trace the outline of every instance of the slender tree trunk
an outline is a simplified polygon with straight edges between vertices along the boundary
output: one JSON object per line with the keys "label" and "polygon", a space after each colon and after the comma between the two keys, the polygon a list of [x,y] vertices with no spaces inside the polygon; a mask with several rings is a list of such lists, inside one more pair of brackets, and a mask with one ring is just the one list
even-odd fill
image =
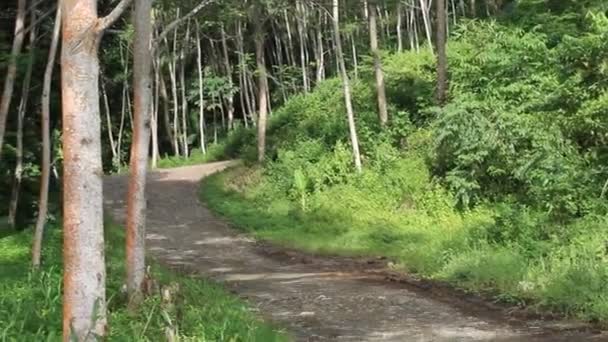
{"label": "slender tree trunk", "polygon": [[101,154],[100,119],[98,78],[99,74],[98,47],[103,31],[115,21],[129,4],[129,0],[122,0],[109,15],[101,19],[97,17],[97,0],[64,0],[62,4],[63,22],[61,68],[61,82],[63,113],[63,233],[64,239],[63,326],[63,338],[64,342],[79,341],[94,341],[104,337],[107,331],[105,281],[106,275],[104,246],[102,177],[103,173]]}
{"label": "slender tree trunk", "polygon": [[319,10],[319,25],[317,31],[316,37],[317,49],[317,67],[316,82],[319,83],[325,79],[325,52],[323,42],[323,25],[322,18],[323,14],[321,10]]}
{"label": "slender tree trunk", "polygon": [[106,122],[108,137],[110,145],[112,156],[112,161],[117,160],[117,149],[116,142],[113,135],[113,125],[111,119],[111,111],[108,98],[106,89],[105,82],[102,77],[100,81],[105,114],[106,114]]}
{"label": "slender tree trunk", "polygon": [[41,101],[42,105],[41,112],[41,119],[42,153],[41,174],[38,212],[32,249],[32,265],[34,269],[38,269],[41,262],[41,251],[44,232],[48,211],[48,201],[51,160],[50,120],[50,97],[52,76],[57,53],[61,24],[61,3],[59,3],[57,8],[47,63],[43,79],[43,88]]}
{"label": "slender tree trunk", "polygon": [[428,0],[419,0],[420,5],[422,13],[423,20],[427,41],[430,50],[433,51],[432,36],[432,32],[430,14],[430,8],[427,1],[430,1]]}
{"label": "slender tree trunk", "polygon": [[256,91],[253,79],[252,73],[247,70],[247,81],[249,97],[252,107],[252,113],[251,111],[253,123],[254,122],[257,126],[258,119],[258,115],[255,109],[257,109],[258,105],[256,97]]}
{"label": "slender tree trunk", "polygon": [[384,74],[382,68],[382,63],[378,43],[375,5],[374,7],[373,1],[369,3],[369,24],[370,46],[374,62],[374,68],[376,79],[376,89],[377,93],[378,115],[381,126],[385,126],[388,121],[388,115],[386,95],[385,87]]}
{"label": "slender tree trunk", "polygon": [[[350,33],[352,53],[353,63],[354,74],[355,80],[357,80],[359,75],[358,70],[358,54],[356,44],[355,35],[353,31],[352,33]],[[339,62],[339,56],[338,59],[338,69],[340,69]],[[368,20],[369,18],[369,13],[367,16]]]}
{"label": "slender tree trunk", "polygon": [[470,0],[470,9],[471,17],[475,18],[476,16],[477,18],[477,9],[476,0]]}
{"label": "slender tree trunk", "polygon": [[228,52],[228,48],[225,30],[223,24],[221,27],[222,45],[222,49],[224,62],[224,66],[228,83],[229,93],[225,95],[226,100],[227,104],[228,127],[231,131],[234,127],[234,99],[233,88],[232,69],[229,58]]}
{"label": "slender tree trunk", "polygon": [[298,31],[300,54],[300,64],[302,76],[304,92],[308,92],[310,89],[308,81],[308,77],[306,57],[305,41],[305,35],[304,26],[302,22],[304,14],[303,5],[297,0],[296,5],[298,16],[297,20],[296,18]]}
{"label": "slender tree trunk", "polygon": [[176,70],[176,56],[172,55],[173,60],[169,62],[169,69],[171,86],[171,90],[173,102],[173,129],[172,133],[174,142],[173,143],[176,147],[176,156],[181,156],[180,148],[180,144],[179,119],[179,104],[177,87]]}
{"label": "slender tree trunk", "polygon": [[259,16],[256,18],[255,37],[256,61],[258,72],[258,121],[257,125],[258,135],[258,161],[263,162],[265,157],[266,139],[267,104],[267,86],[268,88],[264,53],[264,35],[262,31],[263,30],[261,20],[262,20]]}
{"label": "slender tree trunk", "polygon": [[333,0],[333,20],[334,34],[336,45],[336,53],[340,68],[339,72],[342,79],[345,103],[352,147],[355,166],[357,172],[361,172],[362,170],[358,139],[355,125],[354,112],[352,104],[350,84],[344,60],[342,49],[342,44],[340,35],[339,12],[339,0]]}
{"label": "slender tree trunk", "polygon": [[413,30],[414,35],[414,39],[416,47],[416,51],[419,52],[420,50],[420,41],[418,31],[419,33],[418,26],[418,22],[416,18],[416,14],[414,9],[412,8],[411,14]]}
{"label": "slender tree trunk", "polygon": [[285,9],[284,13],[284,17],[286,28],[288,40],[288,44],[287,48],[288,52],[288,56],[290,60],[291,65],[296,65],[295,56],[293,50],[293,41],[291,28],[291,24],[288,17],[287,11]]}
{"label": "slender tree trunk", "polygon": [[188,20],[186,31],[186,35],[181,48],[180,59],[180,78],[181,88],[182,116],[181,120],[183,152],[184,157],[188,158],[189,154],[188,130],[187,123],[188,111],[187,86],[185,79],[186,50],[186,48],[189,48],[190,36],[190,21]]}
{"label": "slender tree trunk", "polygon": [[128,103],[128,91],[127,87],[123,83],[122,94],[121,117],[119,125],[119,129],[118,133],[116,149],[117,153],[116,152],[115,160],[113,160],[114,167],[119,171],[122,169],[122,147],[123,135],[125,123],[125,119],[128,114],[127,112],[129,104]]}
{"label": "slender tree trunk", "polygon": [[2,157],[2,151],[5,133],[8,114],[10,107],[15,80],[17,72],[17,58],[21,51],[25,34],[24,28],[26,11],[26,0],[17,0],[17,9],[15,25],[15,34],[11,50],[2,96],[0,99],[0,161]]}
{"label": "slender tree trunk", "polygon": [[398,52],[402,52],[403,50],[403,39],[402,28],[403,30],[402,17],[403,13],[402,7],[402,3],[399,1],[397,5],[397,22],[396,26],[397,36],[397,48]]}
{"label": "slender tree trunk", "polygon": [[9,223],[14,229],[16,226],[16,219],[21,187],[23,168],[23,131],[24,119],[28,104],[31,80],[35,55],[34,51],[36,42],[36,10],[34,4],[30,11],[31,15],[31,25],[29,37],[29,54],[27,68],[22,86],[21,98],[17,114],[17,133],[16,156],[16,164],[13,184],[11,198],[9,205]]}
{"label": "slender tree trunk", "polygon": [[157,65],[156,66],[153,60],[154,81],[153,82],[154,92],[152,104],[153,106],[151,122],[151,131],[152,137],[151,141],[152,145],[152,156],[151,167],[156,169],[159,156],[158,129],[158,117],[160,102],[160,80],[159,69]]}
{"label": "slender tree trunk", "polygon": [[133,137],[131,149],[129,182],[128,187],[126,229],[126,255],[127,287],[129,298],[129,306],[133,309],[137,308],[143,299],[142,291],[145,272],[146,203],[146,182],[150,136],[150,129],[152,93],[151,66],[152,62],[151,41],[152,37],[151,6],[152,0],[135,0],[134,23],[133,83],[134,95],[134,122]]}
{"label": "slender tree trunk", "polygon": [[447,98],[448,78],[448,71],[446,49],[446,29],[447,21],[445,0],[436,0],[437,24],[436,34],[437,46],[437,91],[436,95],[438,105],[443,106]]}
{"label": "slender tree trunk", "polygon": [[[170,115],[169,98],[166,84],[162,70],[159,70],[160,85],[160,95],[162,99],[163,103],[163,118],[165,130],[168,138],[171,144],[174,155],[179,155],[179,147],[176,143],[176,140],[171,127],[170,120]],[[159,69],[162,68],[159,63]]]}
{"label": "slender tree trunk", "polygon": [[205,134],[205,130],[204,128],[205,124],[204,111],[205,107],[203,89],[203,76],[202,53],[198,21],[196,24],[196,36],[197,56],[198,78],[199,92],[198,90],[199,100],[199,124],[200,148],[202,153],[206,155]]}

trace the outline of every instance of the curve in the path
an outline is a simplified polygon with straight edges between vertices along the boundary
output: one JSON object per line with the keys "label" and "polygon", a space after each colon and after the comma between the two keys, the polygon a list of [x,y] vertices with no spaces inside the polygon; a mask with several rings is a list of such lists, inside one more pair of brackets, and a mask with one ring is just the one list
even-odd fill
{"label": "curve in the path", "polygon": [[[353,271],[349,273],[339,262],[329,258],[314,261],[273,256],[252,239],[231,229],[227,223],[214,215],[198,201],[199,183],[201,178],[230,166],[233,162],[221,162],[154,172],[150,174],[148,182],[148,224],[147,239],[148,249],[152,256],[163,264],[217,280],[243,297],[266,318],[284,328],[298,340],[305,341],[337,340],[344,341],[557,341],[599,340],[597,336],[578,333],[547,333],[542,322],[533,322],[517,327],[493,318],[489,319],[432,299],[403,287]],[[105,178],[105,206],[115,220],[123,222],[126,210],[125,199],[128,177],[119,175]]]}

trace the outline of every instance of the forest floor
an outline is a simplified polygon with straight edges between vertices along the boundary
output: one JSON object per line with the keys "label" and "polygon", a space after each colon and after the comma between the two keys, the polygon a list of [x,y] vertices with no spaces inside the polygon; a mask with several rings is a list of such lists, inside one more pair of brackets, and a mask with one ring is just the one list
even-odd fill
{"label": "forest floor", "polygon": [[[364,259],[310,255],[261,242],[237,231],[199,202],[199,186],[202,178],[231,166],[235,162],[220,162],[152,172],[149,177],[148,192],[148,221],[147,242],[150,255],[162,264],[186,273],[218,281],[231,291],[247,300],[254,311],[258,311],[261,317],[285,329],[298,341],[342,340],[347,341],[511,341],[608,341],[608,336],[592,332],[577,325],[554,321],[526,320],[509,315],[505,309],[481,303],[449,289],[416,280],[391,272],[388,261],[381,259]],[[108,211],[118,223],[125,219],[126,208],[124,200],[127,187],[127,175],[115,175],[105,179],[105,204]]]}

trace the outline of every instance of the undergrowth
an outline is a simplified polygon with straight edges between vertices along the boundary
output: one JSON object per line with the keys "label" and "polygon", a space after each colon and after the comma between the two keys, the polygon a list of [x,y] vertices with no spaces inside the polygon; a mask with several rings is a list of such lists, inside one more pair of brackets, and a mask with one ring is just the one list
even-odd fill
{"label": "undergrowth", "polygon": [[[383,255],[395,259],[403,269],[429,278],[443,280],[466,289],[491,294],[504,301],[548,310],[590,321],[608,322],[608,234],[606,198],[608,117],[608,84],[607,80],[608,22],[605,10],[573,6],[558,15],[537,10],[534,19],[522,11],[519,7],[514,18],[504,18],[500,22],[466,21],[455,27],[449,44],[450,102],[443,108],[434,107],[435,61],[429,50],[384,55],[384,62],[391,121],[385,129],[377,124],[373,69],[370,62],[360,66],[359,79],[353,81],[353,95],[364,168],[362,175],[354,173],[339,79],[330,79],[318,85],[312,93],[295,96],[273,114],[268,129],[267,161],[263,166],[238,168],[205,180],[202,195],[210,207],[259,237],[312,251],[361,255]],[[251,161],[252,134],[240,149],[243,158]],[[554,25],[566,25],[569,30],[556,30]]]}

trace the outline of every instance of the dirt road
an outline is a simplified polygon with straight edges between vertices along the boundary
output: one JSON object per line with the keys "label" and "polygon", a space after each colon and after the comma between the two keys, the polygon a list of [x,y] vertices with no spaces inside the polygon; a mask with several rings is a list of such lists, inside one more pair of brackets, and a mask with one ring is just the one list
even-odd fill
{"label": "dirt road", "polygon": [[[386,281],[382,276],[368,272],[356,262],[343,259],[305,256],[276,249],[255,241],[231,228],[224,220],[213,215],[198,199],[200,179],[229,166],[229,161],[155,172],[149,175],[149,196],[147,241],[149,253],[162,264],[216,280],[246,299],[266,319],[284,328],[299,341],[491,341],[603,341],[608,339],[591,333],[556,331],[547,327],[553,323],[541,322],[510,322],[506,315],[457,305],[411,289],[407,286]],[[105,178],[105,203],[107,212],[119,222],[123,222],[126,210],[125,197],[127,177],[120,175]]]}

